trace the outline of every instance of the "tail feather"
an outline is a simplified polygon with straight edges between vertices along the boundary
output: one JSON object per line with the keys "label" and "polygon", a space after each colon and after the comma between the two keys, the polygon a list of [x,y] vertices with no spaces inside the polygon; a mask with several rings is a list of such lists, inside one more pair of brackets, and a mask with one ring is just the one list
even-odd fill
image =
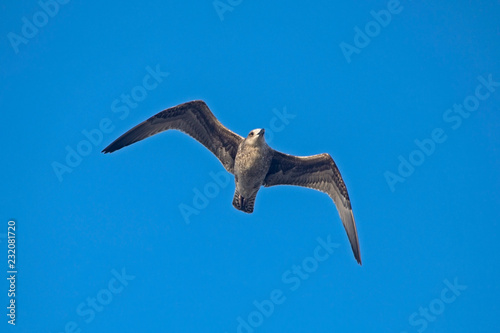
{"label": "tail feather", "polygon": [[234,195],[232,205],[237,209],[247,213],[252,213],[254,209],[254,205],[257,192],[252,196],[248,198],[246,198],[242,197],[237,189],[236,188]]}

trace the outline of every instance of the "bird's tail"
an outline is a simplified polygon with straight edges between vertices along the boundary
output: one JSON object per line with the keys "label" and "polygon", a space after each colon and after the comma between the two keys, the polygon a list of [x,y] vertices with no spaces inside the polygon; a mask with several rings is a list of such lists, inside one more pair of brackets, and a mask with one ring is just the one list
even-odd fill
{"label": "bird's tail", "polygon": [[232,205],[237,209],[247,213],[252,213],[254,209],[255,197],[256,199],[257,192],[253,195],[251,197],[247,198],[242,197],[237,189],[236,188],[234,195]]}

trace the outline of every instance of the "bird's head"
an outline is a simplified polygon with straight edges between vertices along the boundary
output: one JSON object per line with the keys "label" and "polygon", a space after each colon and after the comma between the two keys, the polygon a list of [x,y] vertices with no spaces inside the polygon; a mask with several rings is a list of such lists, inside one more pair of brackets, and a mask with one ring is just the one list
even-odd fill
{"label": "bird's head", "polygon": [[264,144],[265,144],[264,133],[265,133],[265,129],[261,128],[263,129],[255,129],[251,131],[245,139],[245,144],[252,146],[260,146]]}

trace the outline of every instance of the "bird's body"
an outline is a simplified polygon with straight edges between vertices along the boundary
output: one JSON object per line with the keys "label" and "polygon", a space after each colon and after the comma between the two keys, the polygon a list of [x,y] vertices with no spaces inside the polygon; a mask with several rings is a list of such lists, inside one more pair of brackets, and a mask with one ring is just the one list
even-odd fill
{"label": "bird's body", "polygon": [[260,188],[263,184],[271,164],[273,155],[273,150],[267,144],[264,139],[264,129],[256,129],[251,132],[247,138],[240,143],[235,159],[234,171],[235,179],[235,195],[233,201],[233,205],[238,209],[248,213],[253,212],[255,198]]}
{"label": "bird's body", "polygon": [[273,149],[266,144],[264,137],[265,129],[256,129],[251,131],[246,138],[239,136],[222,125],[215,117],[203,101],[192,101],[162,111],[136,126],[121,136],[104,149],[103,153],[110,153],[153,135],[171,129],[176,129],[182,131],[196,139],[214,154],[221,162],[226,170],[235,176],[235,191],[233,199],[233,206],[238,209],[247,213],[252,213],[254,209],[255,198],[261,186],[292,185],[307,187],[327,193],[334,201],[349,239],[356,260],[361,264],[358,236],[348,193],[345,184],[335,163],[329,154],[324,154],[302,157],[284,154]]}

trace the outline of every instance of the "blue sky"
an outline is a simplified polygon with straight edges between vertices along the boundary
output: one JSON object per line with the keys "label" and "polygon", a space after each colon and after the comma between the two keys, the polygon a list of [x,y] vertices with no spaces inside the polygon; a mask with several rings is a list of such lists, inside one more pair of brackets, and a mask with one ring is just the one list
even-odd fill
{"label": "blue sky", "polygon": [[[2,159],[1,167],[0,242],[3,276],[7,276],[7,221],[16,220],[16,326],[7,323],[8,281],[1,283],[1,332],[376,332],[498,332],[499,267],[500,67],[500,5],[495,1],[371,1],[365,4],[353,3],[286,1],[200,1],[100,2],[42,0],[3,3],[0,24],[0,88]],[[249,216],[231,207],[235,181],[227,176],[218,160],[198,142],[179,132],[164,133],[110,155],[100,154],[102,149],[128,129],[161,110],[194,99],[203,99],[223,124],[241,135],[265,126],[271,147],[290,154],[309,155],[326,152],[333,156],[348,187],[358,228],[363,266],[356,264],[334,205],[326,194],[296,187],[270,187],[259,192],[254,213]],[[186,216],[181,209],[188,206],[196,213]]]}

